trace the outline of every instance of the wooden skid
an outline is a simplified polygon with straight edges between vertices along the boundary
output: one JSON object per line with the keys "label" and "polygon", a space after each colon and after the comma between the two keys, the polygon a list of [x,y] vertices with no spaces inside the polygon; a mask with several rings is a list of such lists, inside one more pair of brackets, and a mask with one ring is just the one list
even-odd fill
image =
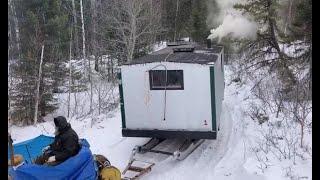
{"label": "wooden skid", "polygon": [[149,152],[150,150],[159,144],[166,139],[153,138],[145,144],[141,146],[138,146],[138,152],[141,153]]}
{"label": "wooden skid", "polygon": [[122,173],[125,177],[121,180],[134,180],[138,179],[142,176],[151,171],[151,168],[156,164],[149,162],[135,159],[137,153],[147,153],[145,152],[158,153],[173,156],[174,159],[179,160],[183,160],[197,148],[205,140],[201,139],[194,140],[188,139],[178,139],[167,141],[164,139],[153,138],[145,144],[141,146],[136,146],[133,150],[128,164],[125,169]]}
{"label": "wooden skid", "polygon": [[[124,178],[121,179],[126,180],[135,180],[139,178],[147,173],[151,171],[152,166],[156,165],[153,163],[142,161],[137,160],[133,159],[134,160],[130,162],[127,167],[123,172]],[[132,165],[136,162],[144,163],[145,166],[147,163],[147,166],[141,167],[138,165]],[[131,173],[129,172],[132,171],[130,172],[134,172],[135,173]],[[128,174],[130,173],[130,174],[132,175],[130,175]]]}
{"label": "wooden skid", "polygon": [[184,159],[196,149],[200,144],[204,142],[203,138],[198,140],[190,141],[188,140],[180,147],[178,151],[174,152],[173,158],[177,160],[182,160]]}

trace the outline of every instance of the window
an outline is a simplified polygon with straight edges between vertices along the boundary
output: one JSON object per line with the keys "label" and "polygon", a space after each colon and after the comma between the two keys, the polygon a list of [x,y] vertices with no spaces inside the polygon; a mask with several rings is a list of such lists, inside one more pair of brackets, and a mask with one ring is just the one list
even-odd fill
{"label": "window", "polygon": [[[171,90],[182,90],[184,89],[183,78],[183,71],[181,70],[151,70],[149,71],[150,89],[153,90],[166,90],[164,89]],[[166,71],[167,73],[167,85],[166,82]]]}

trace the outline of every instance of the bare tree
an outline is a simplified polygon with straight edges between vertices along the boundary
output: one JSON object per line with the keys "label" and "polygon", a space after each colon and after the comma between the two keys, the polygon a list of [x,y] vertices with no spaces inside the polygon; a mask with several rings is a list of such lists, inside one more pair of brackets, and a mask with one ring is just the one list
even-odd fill
{"label": "bare tree", "polygon": [[[9,43],[8,52],[8,78],[9,78],[8,81],[8,124],[12,123],[11,122],[11,101],[10,94],[12,85],[11,82],[12,82],[11,78],[12,74],[11,76],[10,71],[11,73],[10,68],[10,51],[11,47]],[[9,24],[8,33],[8,37],[10,40],[11,36],[11,31],[10,26]]]}
{"label": "bare tree", "polygon": [[[82,42],[83,47],[82,50],[84,65],[85,78],[89,77],[88,78],[90,85],[90,112],[92,112],[92,107],[93,95],[92,88],[91,71],[91,66],[90,59],[89,61],[86,57],[86,42],[85,33],[84,22],[83,9],[83,5],[82,0],[80,0],[81,17],[82,27]],[[88,60],[88,68],[86,65],[87,63],[86,63]],[[88,72],[88,76],[87,74]]]}
{"label": "bare tree", "polygon": [[8,3],[10,7],[11,11],[13,15],[14,28],[15,32],[15,36],[16,42],[15,42],[18,53],[19,59],[20,57],[20,52],[21,54],[20,45],[20,33],[19,28],[18,21],[15,8],[14,3],[13,4],[12,0],[9,0]]}
{"label": "bare tree", "polygon": [[75,30],[74,31],[75,36],[74,34],[75,43],[74,48],[75,46],[75,52],[74,52],[76,55],[77,58],[79,51],[79,45],[78,34],[77,23],[78,25],[77,20],[77,15],[76,11],[75,2],[76,1],[72,0],[72,6],[73,22],[73,28],[71,28]]}
{"label": "bare tree", "polygon": [[288,12],[286,18],[286,19],[284,27],[284,34],[287,35],[287,33],[288,25],[291,24],[292,18],[292,12],[293,0],[289,0],[288,7]]}
{"label": "bare tree", "polygon": [[307,118],[311,111],[312,111],[312,107],[311,102],[306,100],[307,98],[308,100],[308,95],[309,91],[307,86],[309,85],[299,82],[297,86],[295,88],[294,100],[290,103],[289,102],[288,107],[285,108],[289,111],[289,114],[293,115],[293,118],[296,123],[297,121],[300,127],[300,147],[303,148],[303,142],[305,130],[305,126],[306,127],[308,123],[308,119]]}
{"label": "bare tree", "polygon": [[72,57],[71,53],[72,45],[72,30],[71,28],[70,35],[69,51],[69,80],[68,84],[69,88],[68,97],[68,109],[67,116],[70,117],[70,100],[72,88],[71,81],[72,83],[72,65],[71,61]]}
{"label": "bare tree", "polygon": [[38,119],[38,107],[39,101],[40,97],[39,99],[39,94],[40,82],[42,74],[42,67],[43,59],[44,49],[44,45],[42,45],[41,54],[39,69],[37,84],[36,95],[35,105],[34,120],[34,124],[36,124]]}
{"label": "bare tree", "polygon": [[160,15],[160,8],[158,4],[154,4],[149,0],[124,0],[122,1],[112,0],[105,5],[108,7],[108,11],[107,20],[110,25],[110,31],[116,34],[114,38],[109,40],[111,44],[114,43],[114,47],[123,48],[124,53],[122,55],[124,56],[124,60],[129,62],[133,59],[135,54],[148,46],[152,40],[152,37],[157,33],[161,32]]}
{"label": "bare tree", "polygon": [[[84,65],[83,69],[85,73],[86,74],[86,63],[87,65],[86,60],[86,46],[85,31],[84,24],[83,9],[83,5],[82,0],[80,0],[80,5],[81,19],[82,35],[82,52]],[[86,76],[85,74],[85,78]]]}
{"label": "bare tree", "polygon": [[94,63],[95,61],[94,68],[97,72],[98,70],[98,65],[97,48],[97,42],[98,44],[96,37],[96,21],[97,17],[96,8],[96,0],[91,0],[91,21],[92,27],[91,25],[92,30],[91,37],[91,43],[92,55],[94,55]]}

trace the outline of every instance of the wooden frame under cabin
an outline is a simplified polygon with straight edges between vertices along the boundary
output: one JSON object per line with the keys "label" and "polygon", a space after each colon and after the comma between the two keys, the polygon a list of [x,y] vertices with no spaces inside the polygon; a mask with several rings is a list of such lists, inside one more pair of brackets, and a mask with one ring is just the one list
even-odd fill
{"label": "wooden frame under cabin", "polygon": [[222,46],[213,46],[210,48],[205,48],[192,43],[185,45],[169,46],[153,53],[133,60],[129,63],[123,64],[118,75],[119,81],[119,88],[122,123],[122,135],[125,137],[145,137],[168,138],[210,139],[216,139],[218,130],[220,125],[220,117],[224,92],[224,54]]}

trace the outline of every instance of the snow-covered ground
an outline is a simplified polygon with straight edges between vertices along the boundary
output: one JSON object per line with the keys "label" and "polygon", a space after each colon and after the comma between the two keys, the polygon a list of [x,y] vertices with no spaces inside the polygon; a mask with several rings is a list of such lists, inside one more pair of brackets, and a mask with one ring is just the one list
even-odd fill
{"label": "snow-covered ground", "polygon": [[157,43],[153,46],[152,51],[153,52],[158,51],[166,47],[167,46],[167,42],[166,41],[162,41]]}
{"label": "snow-covered ground", "polygon": [[[270,166],[265,169],[259,168],[261,163],[257,160],[256,153],[252,150],[255,145],[255,141],[257,137],[262,136],[258,133],[257,123],[250,119],[245,112],[249,105],[249,101],[253,99],[250,91],[251,87],[250,84],[246,84],[240,85],[236,83],[231,83],[232,73],[229,67],[225,68],[226,82],[225,93],[221,118],[221,128],[218,134],[217,140],[207,140],[202,144],[190,155],[184,161],[176,161],[169,157],[163,159],[157,162],[152,171],[141,179],[163,179],[174,180],[187,179],[252,180],[271,180],[294,179],[312,179],[311,174],[311,157],[306,156],[303,160],[299,158],[293,165],[292,160],[284,160],[280,161],[269,156],[268,162]],[[90,144],[92,152],[96,154],[102,154],[108,158],[114,166],[118,167],[122,171],[128,162],[132,150],[135,145],[141,145],[149,140],[148,138],[127,138],[121,136],[121,120],[120,109],[116,108],[115,110],[109,113],[94,117],[97,121],[91,128],[91,118],[86,118],[81,120],[73,118],[68,119],[72,126],[81,138],[86,138]],[[36,126],[20,127],[12,126],[9,130],[15,143],[32,138],[41,134],[52,135],[54,131],[54,125],[52,119],[49,117],[47,122],[41,123]],[[311,136],[305,136],[307,142],[311,142]],[[60,107],[60,109],[65,109],[65,107]]]}

